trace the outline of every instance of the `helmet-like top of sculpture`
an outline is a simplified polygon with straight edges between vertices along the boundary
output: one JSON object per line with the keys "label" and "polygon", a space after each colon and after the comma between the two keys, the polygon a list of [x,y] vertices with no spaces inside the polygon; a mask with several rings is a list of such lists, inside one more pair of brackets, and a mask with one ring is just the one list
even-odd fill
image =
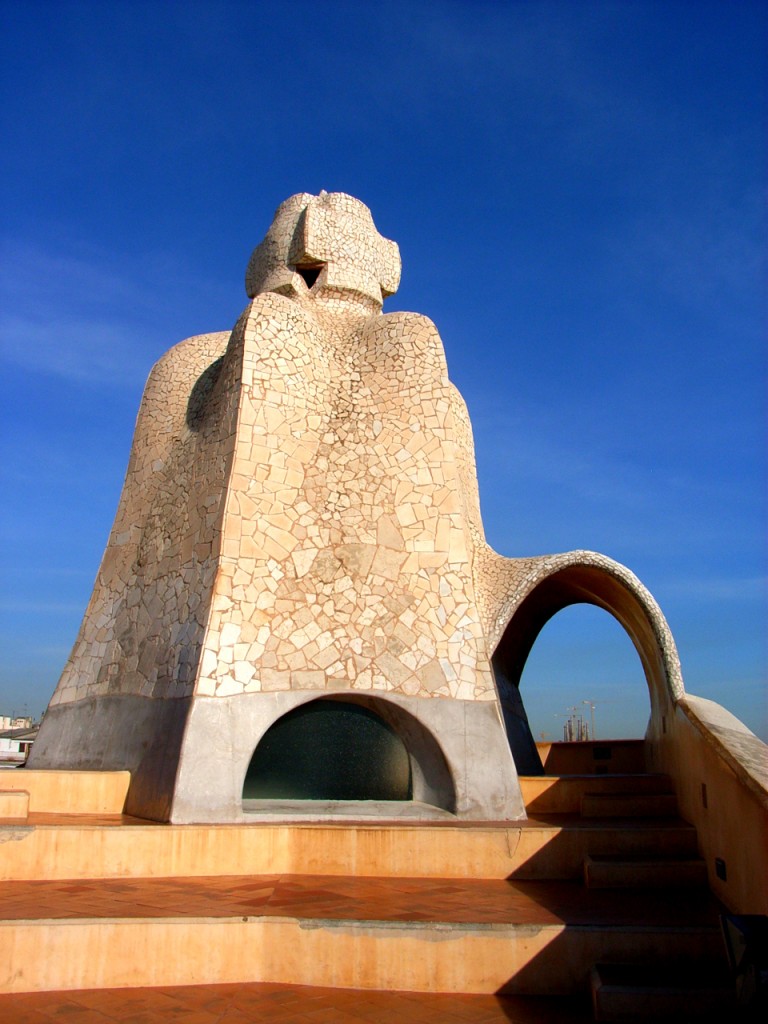
{"label": "helmet-like top of sculpture", "polygon": [[369,299],[380,308],[384,298],[396,292],[400,281],[401,262],[397,244],[378,233],[367,205],[346,194],[321,192],[318,196],[302,193],[292,196],[279,206],[266,236],[253,252],[246,273],[246,292],[252,298],[263,292],[276,292],[298,298],[313,297],[330,293],[338,296],[351,293]]}

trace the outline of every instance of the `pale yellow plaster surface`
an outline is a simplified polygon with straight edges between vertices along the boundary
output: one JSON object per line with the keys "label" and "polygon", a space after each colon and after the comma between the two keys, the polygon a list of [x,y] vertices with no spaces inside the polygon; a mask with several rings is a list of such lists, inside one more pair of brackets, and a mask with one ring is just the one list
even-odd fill
{"label": "pale yellow plaster surface", "polygon": [[29,807],[29,794],[26,790],[18,789],[14,791],[8,788],[0,790],[0,819],[17,819],[24,820],[27,818]]}
{"label": "pale yellow plaster surface", "polygon": [[63,821],[56,824],[39,824],[33,817],[28,824],[0,823],[0,880],[197,877],[242,874],[244,864],[252,874],[309,874],[372,877],[574,879],[582,877],[584,859],[591,851],[646,856],[650,846],[660,856],[695,855],[695,835],[689,827],[656,826],[634,831],[606,822],[596,842],[596,831],[533,821],[520,825],[474,825],[470,828],[440,825],[302,824],[127,826],[108,827]]}
{"label": "pale yellow plaster surface", "polygon": [[[7,992],[264,981],[348,988],[409,991],[473,993],[513,992],[535,994],[573,993],[585,990],[590,969],[603,952],[605,941],[599,927],[567,928],[562,924],[510,926],[369,922],[241,918],[235,919],[119,920],[107,921],[84,920],[26,922],[0,923],[0,991]],[[681,942],[675,930],[638,929],[615,930],[612,945],[617,957],[673,957]],[[686,946],[694,956],[711,957],[720,940],[713,929],[698,940],[686,935]]]}
{"label": "pale yellow plaster surface", "polygon": [[[706,863],[710,888],[735,913],[768,914],[768,747],[728,711],[712,701],[687,695],[665,721],[666,730],[654,746],[657,765],[674,778],[681,815],[696,827],[701,853]],[[718,877],[716,859],[724,862],[726,878]]]}
{"label": "pale yellow plaster surface", "polygon": [[29,811],[65,814],[121,814],[130,782],[130,773],[126,771],[111,772],[38,770],[25,769],[0,777],[0,788],[7,791],[23,791],[29,794]]}

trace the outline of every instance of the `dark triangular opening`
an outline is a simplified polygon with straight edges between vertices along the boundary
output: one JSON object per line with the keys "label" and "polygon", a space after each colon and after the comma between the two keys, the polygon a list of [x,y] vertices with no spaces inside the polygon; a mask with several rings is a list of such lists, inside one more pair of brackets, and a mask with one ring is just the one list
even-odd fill
{"label": "dark triangular opening", "polygon": [[296,265],[295,269],[302,277],[307,285],[308,288],[312,288],[316,281],[320,273],[323,268],[323,264],[316,265]]}

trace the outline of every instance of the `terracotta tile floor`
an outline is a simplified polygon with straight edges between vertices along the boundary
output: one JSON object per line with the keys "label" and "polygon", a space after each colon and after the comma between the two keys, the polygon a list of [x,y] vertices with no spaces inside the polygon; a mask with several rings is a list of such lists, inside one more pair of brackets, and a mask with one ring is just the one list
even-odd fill
{"label": "terracotta tile floor", "polygon": [[[499,924],[564,922],[572,924],[717,924],[717,906],[705,893],[621,893],[588,891],[576,882],[514,882],[494,880],[396,879],[266,875],[198,878],[0,882],[0,919],[9,920],[86,917],[236,917],[265,915],[322,918]],[[143,1024],[178,1021],[187,1024],[249,1024],[255,1022],[358,1024],[587,1024],[593,1020],[588,998],[507,997],[366,992],[268,984],[243,984],[0,995],[1,1024],[49,1024],[53,1022]],[[134,827],[155,824],[121,816],[84,818],[80,816],[30,815],[30,825],[56,825]],[[551,825],[589,827],[591,823],[557,816]],[[546,818],[516,824],[530,828],[551,823]],[[431,827],[456,827],[456,823],[434,822]],[[638,827],[635,821],[611,825]]]}
{"label": "terracotta tile floor", "polygon": [[252,1024],[259,1021],[285,1024],[451,1024],[591,1024],[593,1019],[588,999],[579,997],[551,998],[376,992],[267,984],[246,984],[36,993],[0,997],[0,1020],[5,1024],[110,1024],[158,1024],[175,1021],[185,1024]]}
{"label": "terracotta tile floor", "polygon": [[547,924],[552,923],[614,925],[717,925],[716,901],[701,891],[632,891],[589,890],[577,882],[383,878],[299,875],[195,877],[191,878],[0,882],[0,921],[100,917],[115,918],[284,916],[314,919],[375,920],[415,922],[435,921],[465,924]]}

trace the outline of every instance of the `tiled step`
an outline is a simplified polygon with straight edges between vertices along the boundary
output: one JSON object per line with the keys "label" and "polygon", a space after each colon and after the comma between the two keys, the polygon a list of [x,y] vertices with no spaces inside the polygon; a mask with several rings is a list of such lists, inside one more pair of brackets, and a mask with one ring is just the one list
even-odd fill
{"label": "tiled step", "polygon": [[147,1022],[237,1022],[310,1023],[375,1024],[379,1022],[410,1024],[511,1024],[592,1024],[594,1018],[588,996],[543,997],[367,991],[264,983],[260,984],[200,985],[178,987],[90,990],[0,996],[0,1021],[15,1024],[33,1021],[37,1024],[60,1024],[66,1020],[96,1024],[113,1024],[117,1021]]}
{"label": "tiled step", "polygon": [[584,864],[584,882],[590,888],[625,888],[630,887],[653,888],[676,887],[705,887],[707,883],[707,874],[705,862],[697,858],[665,858],[659,857],[631,858],[624,855],[593,855],[586,856]]}
{"label": "tiled step", "polygon": [[551,815],[541,822],[541,842],[517,849],[509,876],[515,879],[583,879],[585,859],[591,855],[618,856],[628,859],[643,859],[649,857],[688,859],[696,857],[698,852],[696,832],[693,827],[676,819],[662,819],[654,821],[639,819],[584,819],[575,817]]}
{"label": "tiled step", "polygon": [[4,883],[0,888],[0,964],[0,991],[8,992],[242,982],[253,981],[379,990],[470,993],[560,994],[587,992],[591,966],[609,957],[634,961],[655,958],[716,959],[721,950],[716,904],[705,894],[589,891],[579,883],[513,882],[497,880],[346,878],[296,875],[140,880]]}
{"label": "tiled step", "polygon": [[591,983],[595,1020],[602,1022],[674,1020],[678,1022],[704,1020],[723,1022],[734,1019],[737,1010],[733,988],[720,962],[699,961],[694,963],[670,963],[663,967],[643,965],[597,964],[591,973]]}
{"label": "tiled step", "polygon": [[521,788],[527,812],[532,815],[558,813],[580,813],[582,798],[587,794],[614,795],[627,793],[648,794],[671,793],[672,785],[668,774],[623,774],[551,776],[524,776],[520,778]]}
{"label": "tiled step", "polygon": [[590,792],[583,795],[581,802],[581,813],[583,817],[618,818],[652,818],[675,817],[678,813],[676,796],[672,793],[659,793],[627,792],[620,794]]}

